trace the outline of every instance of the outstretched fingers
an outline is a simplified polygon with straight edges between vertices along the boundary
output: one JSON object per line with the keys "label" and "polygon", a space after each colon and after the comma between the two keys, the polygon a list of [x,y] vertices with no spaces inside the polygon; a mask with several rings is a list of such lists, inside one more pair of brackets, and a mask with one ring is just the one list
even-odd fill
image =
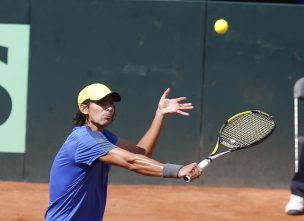
{"label": "outstretched fingers", "polygon": [[184,116],[189,116],[190,114],[186,112],[179,110],[177,110],[176,113],[177,113]]}
{"label": "outstretched fingers", "polygon": [[187,99],[185,96],[176,98],[169,98],[170,88],[167,88],[161,97],[160,102],[159,100],[158,110],[159,110],[164,114],[172,114],[176,113],[185,116],[189,116],[190,114],[185,111],[190,110],[194,108],[193,104],[189,102],[182,103]]}
{"label": "outstretched fingers", "polygon": [[187,110],[192,109],[195,107],[191,104],[193,103],[182,103],[184,104],[179,104],[179,109]]}

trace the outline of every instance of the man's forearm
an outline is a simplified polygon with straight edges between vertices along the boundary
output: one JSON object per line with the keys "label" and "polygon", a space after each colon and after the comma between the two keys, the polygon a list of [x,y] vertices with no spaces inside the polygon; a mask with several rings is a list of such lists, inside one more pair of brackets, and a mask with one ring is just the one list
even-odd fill
{"label": "man's forearm", "polygon": [[154,118],[149,129],[148,130],[138,143],[137,146],[141,147],[141,148],[145,149],[145,155],[149,157],[151,157],[156,145],[158,140],[159,140],[160,134],[165,116],[158,110],[157,110]]}
{"label": "man's forearm", "polygon": [[156,176],[160,177],[163,176],[163,171],[164,165],[161,163],[157,161],[151,159],[147,157],[140,155],[137,156],[139,157],[135,157],[130,163],[129,161],[129,167],[128,169],[137,173],[139,173],[148,176]]}

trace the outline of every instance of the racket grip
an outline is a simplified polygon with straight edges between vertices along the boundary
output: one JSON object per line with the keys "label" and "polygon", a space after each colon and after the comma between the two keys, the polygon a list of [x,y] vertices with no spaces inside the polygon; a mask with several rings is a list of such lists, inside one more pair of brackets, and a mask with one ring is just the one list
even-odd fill
{"label": "racket grip", "polygon": [[197,165],[203,170],[207,167],[209,166],[212,161],[212,159],[208,158],[207,158],[203,160]]}
{"label": "racket grip", "polygon": [[[212,159],[208,158],[207,158],[203,160],[197,165],[203,170],[207,167],[209,166],[209,165],[212,161]],[[186,182],[190,182],[190,176],[184,176],[183,178]]]}

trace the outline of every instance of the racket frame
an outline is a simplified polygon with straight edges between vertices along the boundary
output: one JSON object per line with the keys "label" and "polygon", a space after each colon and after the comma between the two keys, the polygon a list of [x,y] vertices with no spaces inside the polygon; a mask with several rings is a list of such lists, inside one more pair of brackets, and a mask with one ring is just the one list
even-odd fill
{"label": "racket frame", "polygon": [[[213,160],[219,157],[235,151],[248,148],[256,145],[262,142],[270,136],[273,132],[276,126],[276,124],[274,118],[270,115],[262,111],[258,110],[251,110],[247,111],[241,112],[229,118],[222,126],[219,131],[218,136],[217,142],[211,154],[205,159],[201,161],[198,165],[202,170],[203,170],[210,165]],[[226,142],[223,142],[220,138],[222,132],[227,124],[231,123],[240,117],[240,116],[248,114],[252,114],[253,113],[258,113],[266,116],[273,120],[274,124],[274,126],[272,129],[266,136],[259,140],[247,146],[243,147],[234,146]],[[220,144],[228,148],[229,148],[229,150],[216,154],[219,149],[220,145]],[[190,182],[190,177],[185,175],[184,179],[186,182]]]}

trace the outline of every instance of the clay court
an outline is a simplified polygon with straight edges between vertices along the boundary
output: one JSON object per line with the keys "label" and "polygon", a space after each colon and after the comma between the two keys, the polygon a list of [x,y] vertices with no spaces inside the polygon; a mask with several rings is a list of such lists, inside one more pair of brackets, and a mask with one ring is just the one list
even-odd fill
{"label": "clay court", "polygon": [[[126,186],[128,185],[110,185],[109,190],[109,194],[106,212],[104,219],[106,221],[202,221],[237,221],[241,220],[252,221],[270,221],[275,220],[294,221],[303,220],[304,216],[286,216],[283,211],[289,196],[289,189],[266,189],[244,188],[221,188],[207,187],[185,186],[172,186],[138,185]],[[0,221],[36,221],[43,220],[45,210],[48,203],[48,184],[8,182],[0,182]]]}

